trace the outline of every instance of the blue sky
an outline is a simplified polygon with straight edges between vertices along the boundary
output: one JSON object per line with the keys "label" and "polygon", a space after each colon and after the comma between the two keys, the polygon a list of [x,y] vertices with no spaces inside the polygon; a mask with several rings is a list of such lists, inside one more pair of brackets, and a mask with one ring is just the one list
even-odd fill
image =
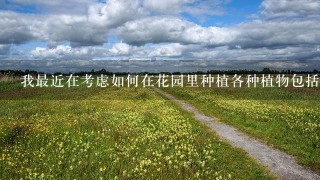
{"label": "blue sky", "polygon": [[50,1],[40,0],[0,0],[0,60],[98,60],[157,59],[180,60],[185,59],[198,60],[320,60],[320,2],[316,0],[308,0],[304,1],[296,0],[164,0],[160,1],[156,0],[62,0]]}

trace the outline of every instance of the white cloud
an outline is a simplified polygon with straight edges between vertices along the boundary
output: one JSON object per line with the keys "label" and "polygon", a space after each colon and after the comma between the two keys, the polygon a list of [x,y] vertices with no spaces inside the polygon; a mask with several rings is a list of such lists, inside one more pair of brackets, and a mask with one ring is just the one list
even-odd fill
{"label": "white cloud", "polygon": [[76,59],[80,60],[93,58],[91,56],[91,51],[90,49],[86,47],[78,48],[73,48],[69,46],[61,45],[60,45],[55,48],[50,48],[52,49],[38,47],[30,52],[33,58],[38,59],[51,59],[49,60],[56,59],[65,59],[63,60],[70,59]]}
{"label": "white cloud", "polygon": [[238,32],[226,28],[212,27],[206,28],[198,25],[178,18],[162,17],[149,17],[151,18],[146,18],[128,22],[123,26],[119,28],[119,35],[124,42],[131,44],[137,44],[139,45],[149,43],[158,43],[169,42],[186,44],[199,44],[212,45],[216,46],[223,45],[230,42],[234,39]]}
{"label": "white cloud", "polygon": [[69,41],[72,45],[76,46],[87,45],[97,45],[102,44],[106,42],[106,38],[108,31],[104,29],[98,28],[94,28],[87,20],[85,16],[57,15],[22,15],[17,13],[9,12],[0,12],[0,29],[1,27],[0,36],[0,44],[21,44],[36,40],[37,41],[46,41],[50,42]]}
{"label": "white cloud", "polygon": [[183,51],[184,47],[178,43],[171,43],[173,44],[161,45],[157,45],[155,46],[153,51],[151,52],[150,52],[149,56],[154,57],[177,57],[182,56]]}
{"label": "white cloud", "polygon": [[86,46],[99,45],[104,44],[107,40],[108,29],[101,28],[95,28],[94,24],[88,22],[86,17],[82,16],[75,16],[77,17],[66,15],[59,15],[57,16],[50,16],[42,23],[42,27],[38,27],[42,30],[43,37],[44,40],[56,42],[54,41],[60,42],[69,41],[72,46]]}
{"label": "white cloud", "polygon": [[117,27],[118,26],[123,24],[124,23],[137,18],[141,17],[142,15],[146,15],[143,9],[142,8],[139,0],[130,0],[130,2],[126,0],[109,0],[104,4],[96,4],[91,6],[88,10],[88,21],[94,23],[95,26],[107,26],[107,28]]}
{"label": "white cloud", "polygon": [[[124,0],[108,0],[106,4],[99,4],[95,3],[90,6],[87,14],[73,15],[75,14],[23,14],[6,11],[0,11],[0,28],[2,29],[0,32],[0,44],[22,44],[34,40],[41,41],[45,41],[56,44],[62,42],[70,42],[71,46],[88,46],[101,45],[107,42],[107,38],[109,31],[119,26],[128,21],[132,20],[141,16],[144,12],[140,8],[139,0],[134,0],[129,3]],[[57,2],[49,3],[42,2],[45,4],[52,6]],[[36,4],[41,2],[37,0]],[[27,1],[24,3],[32,3]],[[72,3],[68,1],[67,3]]]}
{"label": "white cloud", "polygon": [[[48,42],[48,48],[36,48],[30,52],[33,58],[40,59],[88,59],[118,57],[136,59],[157,57],[166,58],[209,59],[283,59],[287,58],[298,59],[315,59],[320,57],[319,51],[320,33],[320,2],[316,0],[299,1],[295,0],[264,0],[261,6],[264,17],[258,17],[254,20],[227,27],[205,27],[185,19],[181,15],[182,11],[198,17],[217,15],[224,13],[223,5],[230,1],[214,0],[210,1],[190,0],[165,0],[161,1],[149,0],[109,0],[104,3],[100,3],[96,1],[75,0],[63,1],[17,0],[10,0],[19,6],[33,5],[37,8],[44,8],[45,14],[28,14],[6,11],[0,11],[0,53],[7,54],[8,48],[12,43],[17,45],[32,41]],[[100,46],[106,43],[109,35],[116,36],[117,40],[111,44],[112,48],[108,49]],[[69,42],[70,46],[60,45]],[[69,8],[74,6],[75,10]],[[57,8],[58,4],[62,7]]]}
{"label": "white cloud", "polygon": [[33,34],[31,30],[31,27],[29,27],[29,23],[28,19],[22,18],[19,14],[10,12],[1,12],[0,10],[0,30],[1,28],[0,35],[0,44],[21,44],[36,38]]}
{"label": "white cloud", "polygon": [[299,17],[304,16],[311,16],[315,15],[319,16],[320,8],[320,1],[318,0],[264,0],[261,5],[263,9],[262,13],[267,16],[270,17],[290,17],[295,16]]}
{"label": "white cloud", "polygon": [[287,22],[288,21],[274,20],[267,20],[263,21],[259,20],[241,24],[233,28],[240,33],[238,35],[230,45],[234,46],[239,45],[243,48],[258,48],[262,47],[273,48],[278,48],[290,46],[308,45],[313,46],[319,44],[320,40],[320,20],[314,19],[299,20]]}
{"label": "white cloud", "polygon": [[209,0],[205,1],[200,1],[195,4],[194,4],[191,6],[189,6],[185,7],[185,12],[186,12],[200,19],[202,19],[206,16],[222,15],[226,13],[225,11],[227,11],[223,8],[223,4],[225,3],[229,3],[229,1],[215,0]]}
{"label": "white cloud", "polygon": [[229,3],[229,1],[217,0],[164,0],[143,0],[143,4],[146,10],[160,14],[169,15],[177,15],[181,13],[187,13],[195,17],[199,18],[203,18],[206,16],[221,15],[225,13],[225,10],[223,9],[223,5]]}
{"label": "white cloud", "polygon": [[154,12],[166,14],[179,14],[182,10],[182,9],[187,3],[191,3],[195,1],[196,0],[160,0],[162,1],[156,0],[144,0],[144,5],[146,8],[147,9]]}
{"label": "white cloud", "polygon": [[124,43],[117,43],[115,44],[114,44],[112,48],[109,51],[114,55],[130,55],[132,50],[136,49],[134,47]]}
{"label": "white cloud", "polygon": [[117,43],[109,49],[105,47],[104,48],[84,47],[74,47],[63,45],[59,45],[55,48],[41,48],[39,47],[31,51],[30,53],[34,59],[56,59],[67,60],[100,59],[104,60],[117,59],[132,59],[136,60],[143,59],[150,59],[154,58],[161,59],[183,59],[210,60],[281,60],[290,59],[295,60],[316,59],[320,59],[320,52],[317,50],[318,46],[310,47],[307,46],[303,47],[288,47],[271,49],[265,47],[253,49],[230,49],[226,46],[210,48],[200,45],[182,45],[178,43],[158,44],[137,47],[122,43]]}

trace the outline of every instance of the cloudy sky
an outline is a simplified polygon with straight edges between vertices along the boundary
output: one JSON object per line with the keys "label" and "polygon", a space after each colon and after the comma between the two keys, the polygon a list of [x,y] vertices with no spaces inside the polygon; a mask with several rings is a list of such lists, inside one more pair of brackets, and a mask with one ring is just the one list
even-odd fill
{"label": "cloudy sky", "polygon": [[179,60],[183,59],[198,60],[320,60],[320,0],[314,0],[105,0],[0,0],[0,60],[73,60],[103,60],[154,59]]}

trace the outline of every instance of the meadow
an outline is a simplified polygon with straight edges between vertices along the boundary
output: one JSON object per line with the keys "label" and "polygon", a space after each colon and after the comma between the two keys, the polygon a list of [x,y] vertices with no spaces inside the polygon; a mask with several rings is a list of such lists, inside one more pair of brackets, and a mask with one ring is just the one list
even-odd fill
{"label": "meadow", "polygon": [[[276,178],[243,151],[232,147],[218,138],[216,134],[197,121],[188,113],[172,102],[163,98],[148,88],[89,88],[78,87],[70,88],[22,88],[20,82],[0,82],[0,179],[124,179],[272,179]],[[179,90],[176,94],[190,94],[195,92]]]}
{"label": "meadow", "polygon": [[219,88],[215,87],[197,88],[163,88],[163,90],[193,105],[206,115],[215,117],[220,121],[231,125],[255,138],[292,155],[297,159],[300,164],[308,167],[318,173],[320,173],[320,88],[304,88],[282,87],[264,88],[259,86],[255,88],[241,87],[243,88]]}

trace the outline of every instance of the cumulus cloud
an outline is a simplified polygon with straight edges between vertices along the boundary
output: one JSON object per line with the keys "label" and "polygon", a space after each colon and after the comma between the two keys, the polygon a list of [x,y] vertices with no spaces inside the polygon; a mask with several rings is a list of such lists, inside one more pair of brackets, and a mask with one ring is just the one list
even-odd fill
{"label": "cumulus cloud", "polygon": [[109,0],[104,4],[98,3],[90,5],[88,9],[88,13],[85,15],[80,15],[76,16],[70,15],[52,15],[47,17],[42,26],[42,28],[47,39],[53,42],[69,41],[73,47],[82,46],[92,46],[101,45],[107,42],[107,37],[109,33],[110,29],[116,28],[126,22],[132,20],[141,16],[143,12],[139,7],[139,0],[133,0],[129,3],[124,0]]}
{"label": "cumulus cloud", "polygon": [[[165,58],[172,59],[291,59],[319,59],[320,25],[320,2],[316,0],[301,1],[297,0],[264,0],[261,5],[261,15],[250,21],[227,27],[205,27],[185,19],[181,14],[185,13],[199,18],[207,16],[222,15],[224,11],[223,6],[231,1],[213,0],[165,0],[161,1],[149,0],[108,0],[104,2],[79,0],[56,1],[24,0],[10,0],[1,2],[7,11],[0,10],[0,54],[7,54],[8,48],[13,44],[18,45],[34,41],[48,42],[47,48],[39,47],[25,53],[36,59],[104,59],[121,57],[121,59]],[[9,11],[9,10],[31,5],[46,12],[39,14],[29,14]],[[106,49],[104,45],[108,43],[109,36],[116,36],[117,41],[110,43]],[[66,42],[71,45],[66,46]]]}
{"label": "cumulus cloud", "polygon": [[29,24],[28,19],[22,18],[19,14],[10,12],[1,12],[0,10],[0,29],[1,27],[0,36],[0,44],[22,44],[36,38],[32,32],[32,30],[31,32],[32,27],[29,27]]}
{"label": "cumulus cloud", "polygon": [[195,0],[160,0],[162,1],[156,0],[144,0],[144,6],[151,11],[159,13],[170,14],[177,14],[181,12],[183,6],[184,6],[188,3],[190,3],[194,1]]}
{"label": "cumulus cloud", "polygon": [[91,56],[91,50],[88,48],[73,48],[69,46],[64,45],[60,45],[55,48],[50,48],[52,49],[38,47],[30,52],[33,58],[38,59],[47,59],[51,60],[60,59],[77,59],[81,60],[93,58]]}
{"label": "cumulus cloud", "polygon": [[135,21],[131,21],[127,23],[123,26],[119,28],[119,35],[124,42],[131,44],[142,45],[148,43],[160,43],[169,42],[187,44],[196,44],[219,45],[223,45],[233,40],[237,33],[236,31],[233,31],[227,28],[211,27],[208,28],[202,27],[194,23],[177,18],[171,17],[150,17],[148,18],[140,19]]}
{"label": "cumulus cloud", "polygon": [[35,59],[61,60],[91,60],[96,59],[100,60],[121,59],[141,59],[148,57],[148,51],[143,47],[139,47],[133,46],[123,43],[115,43],[111,48],[103,47],[74,47],[67,45],[60,45],[44,48],[42,47],[38,47],[30,51],[30,55]]}
{"label": "cumulus cloud", "polygon": [[181,57],[183,55],[183,51],[185,48],[185,46],[183,46],[178,43],[171,43],[173,44],[161,45],[155,46],[153,51],[150,52],[149,56],[154,57]]}
{"label": "cumulus cloud", "polygon": [[109,51],[114,55],[130,55],[135,48],[136,50],[136,48],[127,44],[123,43],[117,43],[115,44],[114,44],[112,48]]}
{"label": "cumulus cloud", "polygon": [[264,0],[261,5],[262,9],[263,9],[262,13],[267,16],[270,17],[292,17],[311,16],[315,16],[313,15],[319,16],[320,8],[320,1],[316,0],[268,0]]}
{"label": "cumulus cloud", "polygon": [[71,43],[72,46],[83,46],[100,45],[106,42],[106,37],[109,31],[104,29],[99,28],[95,28],[92,23],[88,22],[86,16],[55,15],[48,15],[39,17],[35,15],[26,15],[22,16],[16,13],[8,12],[0,12],[1,19],[0,20],[0,28],[2,29],[0,32],[0,44],[22,44],[31,41],[63,42],[67,41]]}
{"label": "cumulus cloud", "polygon": [[278,48],[290,46],[310,45],[313,46],[319,44],[320,40],[320,20],[312,20],[296,21],[289,21],[291,22],[277,20],[269,21],[263,21],[259,20],[251,22],[241,24],[235,27],[234,27],[239,33],[237,37],[232,41],[231,46],[238,46],[242,48],[259,48],[263,47],[272,48]]}
{"label": "cumulus cloud", "polygon": [[141,4],[139,0],[130,0],[130,2],[126,0],[109,0],[104,4],[97,4],[90,6],[90,7],[88,11],[88,17],[89,21],[94,23],[94,25],[99,27],[100,26],[111,28],[116,27],[123,24],[124,23],[137,18],[141,17],[142,15],[146,15],[144,10],[142,9]]}
{"label": "cumulus cloud", "polygon": [[60,15],[58,16],[51,16],[46,19],[42,24],[41,30],[44,38],[42,39],[57,42],[62,42],[67,41],[71,43],[71,46],[86,46],[101,45],[108,41],[106,37],[108,33],[108,29],[95,28],[91,22],[87,21],[87,17],[78,16],[76,17],[64,15]]}
{"label": "cumulus cloud", "polygon": [[[139,7],[139,1],[135,0],[128,2],[124,0],[108,0],[106,4],[96,3],[91,4],[88,8],[88,13],[76,15],[70,14],[23,14],[6,11],[0,11],[0,28],[2,29],[0,33],[0,44],[22,44],[33,40],[50,42],[50,44],[56,44],[62,42],[70,42],[71,46],[75,47],[80,46],[92,46],[101,45],[107,42],[107,37],[110,30],[116,28],[124,23],[139,17],[144,13]],[[48,3],[41,1],[36,1],[35,3],[51,5],[50,7],[58,4],[58,2]],[[20,2],[19,0],[15,0],[15,2]],[[23,3],[32,3],[27,1]]]}
{"label": "cumulus cloud", "polygon": [[169,15],[177,15],[181,13],[187,13],[193,16],[198,18],[202,18],[206,16],[221,15],[225,13],[225,10],[223,9],[223,5],[228,3],[231,1],[215,0],[160,0],[162,1],[156,0],[143,0],[143,5],[146,9],[147,10],[155,13]]}
{"label": "cumulus cloud", "polygon": [[223,7],[223,4],[227,4],[231,1],[225,0],[226,1],[220,0],[209,0],[205,1],[198,1],[194,2],[191,6],[188,6],[184,8],[184,11],[200,19],[202,19],[207,16],[222,15],[226,13],[226,11]]}

